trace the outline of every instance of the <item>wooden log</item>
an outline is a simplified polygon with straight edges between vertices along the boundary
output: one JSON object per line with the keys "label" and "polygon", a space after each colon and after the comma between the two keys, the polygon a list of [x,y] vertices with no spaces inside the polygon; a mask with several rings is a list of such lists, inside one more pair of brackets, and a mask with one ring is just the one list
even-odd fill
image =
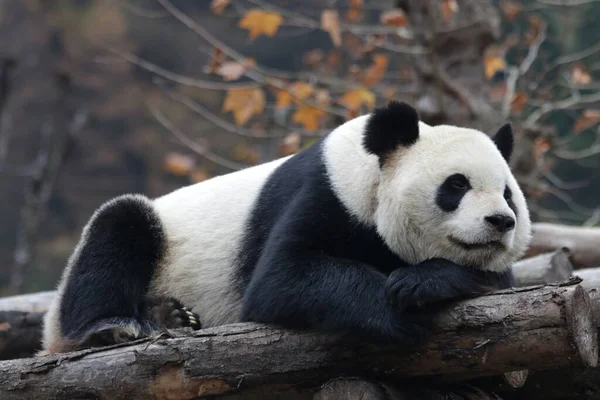
{"label": "wooden log", "polygon": [[56,291],[45,291],[43,292],[31,293],[0,298],[0,311],[14,311],[37,312],[46,312],[55,295]]}
{"label": "wooden log", "polygon": [[553,252],[541,254],[536,256],[518,261],[512,267],[514,277],[516,286],[527,286],[566,281],[572,274],[573,270],[573,266],[569,259],[570,251],[566,248],[562,248]]}
{"label": "wooden log", "polygon": [[4,311],[0,311],[0,359],[11,359],[32,356],[41,346],[41,330],[42,320],[44,313],[40,312]]}
{"label": "wooden log", "polygon": [[356,376],[393,379],[454,374],[476,373],[483,376],[518,370],[584,366],[596,366],[598,356],[598,345],[589,296],[580,285],[559,285],[500,292],[448,305],[438,313],[433,334],[422,346],[412,349],[401,349],[394,346],[375,346],[343,340],[329,335],[277,329],[257,324],[235,324],[193,332],[189,335],[100,350],[86,350],[74,353],[0,362],[0,399],[92,397],[98,399],[194,398],[236,392],[274,385],[279,388],[297,385],[316,386],[333,377]]}
{"label": "wooden log", "polygon": [[581,269],[574,271],[574,275],[579,277],[583,279],[581,283],[582,286],[587,289],[600,288],[600,268],[584,268],[586,269]]}
{"label": "wooden log", "polygon": [[313,400],[354,400],[358,399],[363,400],[446,400],[450,399],[473,400],[498,400],[498,397],[470,385],[462,385],[450,388],[414,387],[410,385],[404,385],[401,387],[394,385],[359,379],[349,379],[333,379],[322,386],[314,395]]}
{"label": "wooden log", "polygon": [[571,253],[571,260],[576,267],[595,267],[600,266],[600,228],[570,226],[546,223],[533,223],[532,228],[533,236],[526,258],[543,253],[556,251],[557,249],[568,248]]}

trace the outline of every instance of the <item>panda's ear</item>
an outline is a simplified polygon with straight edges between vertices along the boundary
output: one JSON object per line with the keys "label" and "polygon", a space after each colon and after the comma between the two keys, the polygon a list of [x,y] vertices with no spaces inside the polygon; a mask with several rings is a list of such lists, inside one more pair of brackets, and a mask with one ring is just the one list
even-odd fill
{"label": "panda's ear", "polygon": [[410,146],[416,142],[419,136],[419,117],[417,111],[410,105],[402,102],[392,101],[387,106],[374,109],[369,118],[366,125],[363,144],[367,152],[377,155],[380,159],[380,164],[382,164],[385,157],[400,146],[406,147]]}
{"label": "panda's ear", "polygon": [[513,151],[514,143],[514,135],[512,125],[509,123],[504,124],[492,138],[492,139],[500,151],[506,162],[509,162]]}

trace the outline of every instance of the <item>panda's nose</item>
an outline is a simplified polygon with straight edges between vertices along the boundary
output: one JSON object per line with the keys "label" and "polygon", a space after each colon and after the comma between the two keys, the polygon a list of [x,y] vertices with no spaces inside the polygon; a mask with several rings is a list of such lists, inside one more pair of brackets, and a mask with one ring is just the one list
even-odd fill
{"label": "panda's nose", "polygon": [[507,215],[495,214],[496,215],[491,215],[484,218],[486,222],[493,226],[496,230],[502,233],[507,232],[511,230],[515,227],[515,219]]}

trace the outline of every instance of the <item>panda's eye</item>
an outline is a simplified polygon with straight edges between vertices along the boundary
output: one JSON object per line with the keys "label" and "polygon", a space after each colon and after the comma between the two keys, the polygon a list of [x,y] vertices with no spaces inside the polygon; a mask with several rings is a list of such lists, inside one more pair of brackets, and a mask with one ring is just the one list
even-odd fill
{"label": "panda's eye", "polygon": [[503,196],[506,200],[510,200],[512,196],[512,193],[509,187],[507,186],[506,185]]}
{"label": "panda's eye", "polygon": [[469,182],[467,178],[463,175],[461,174],[457,174],[450,177],[449,181],[450,185],[453,189],[460,190],[466,190],[470,188]]}

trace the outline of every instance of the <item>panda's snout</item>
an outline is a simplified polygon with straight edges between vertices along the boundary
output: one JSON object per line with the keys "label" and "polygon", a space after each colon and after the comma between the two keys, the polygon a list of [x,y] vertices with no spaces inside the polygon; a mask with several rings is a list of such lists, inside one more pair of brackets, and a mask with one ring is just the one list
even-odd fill
{"label": "panda's snout", "polygon": [[487,216],[483,219],[496,230],[501,233],[505,233],[513,229],[514,229],[516,223],[515,219],[508,215],[498,214]]}

